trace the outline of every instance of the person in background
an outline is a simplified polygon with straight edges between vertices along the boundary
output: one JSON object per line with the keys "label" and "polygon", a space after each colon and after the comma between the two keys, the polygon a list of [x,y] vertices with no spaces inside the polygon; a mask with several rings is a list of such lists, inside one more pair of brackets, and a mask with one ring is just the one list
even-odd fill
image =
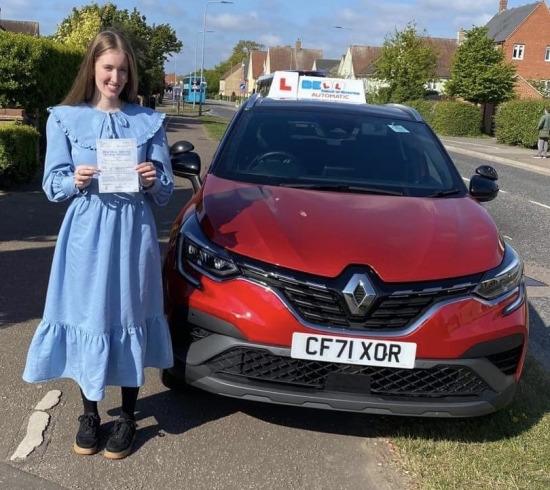
{"label": "person in background", "polygon": [[[111,459],[124,458],[129,454],[136,434],[135,407],[146,367],[167,368],[173,363],[169,330],[163,312],[160,251],[151,204],[166,205],[173,191],[173,178],[166,135],[163,126],[164,114],[137,105],[138,76],[135,56],[127,40],[114,30],[104,30],[92,40],[70,91],[61,104],[50,108],[46,128],[47,144],[42,187],[48,199],[54,202],[70,201],[57,238],[43,315],[29,347],[23,378],[27,382],[36,383],[59,378],[72,378],[80,388],[83,406],[73,451],[81,456],[97,453],[100,434],[98,404],[105,396],[106,385],[121,386],[121,411],[106,444],[104,456]],[[138,154],[134,177],[136,192],[105,192],[99,189],[98,146],[103,139],[126,139]]]}
{"label": "person in background", "polygon": [[537,127],[538,131],[538,140],[537,147],[538,151],[536,155],[533,155],[533,158],[547,158],[548,146],[548,142],[550,135],[550,119],[549,108],[544,108],[544,115],[540,119]]}

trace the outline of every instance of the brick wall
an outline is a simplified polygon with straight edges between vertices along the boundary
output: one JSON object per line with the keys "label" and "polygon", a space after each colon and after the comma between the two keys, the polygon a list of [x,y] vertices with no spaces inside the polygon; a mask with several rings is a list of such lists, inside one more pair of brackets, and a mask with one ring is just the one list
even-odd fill
{"label": "brick wall", "polygon": [[23,121],[25,117],[25,111],[22,109],[18,109],[0,108],[0,124],[7,123],[15,121]]}
{"label": "brick wall", "polygon": [[519,99],[537,99],[541,100],[543,99],[542,95],[523,79],[519,78],[515,85],[515,91]]}
{"label": "brick wall", "polygon": [[[546,46],[550,46],[550,11],[544,2],[540,2],[533,12],[517,30],[511,34],[504,44],[505,60],[516,66],[517,74],[527,80],[550,80],[550,61],[545,61]],[[514,44],[519,44],[524,45],[524,55],[522,60],[512,60]]]}

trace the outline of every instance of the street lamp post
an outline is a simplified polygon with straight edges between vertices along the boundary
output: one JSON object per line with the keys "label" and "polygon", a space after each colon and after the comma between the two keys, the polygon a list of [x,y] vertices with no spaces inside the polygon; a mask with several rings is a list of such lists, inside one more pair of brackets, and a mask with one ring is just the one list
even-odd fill
{"label": "street lamp post", "polygon": [[199,99],[199,115],[202,115],[202,95],[203,83],[204,61],[205,49],[206,29],[207,9],[208,5],[213,3],[226,4],[233,4],[234,2],[226,0],[217,0],[215,1],[210,1],[206,2],[204,10],[202,37],[203,37],[202,42],[201,69],[200,71],[201,95]]}
{"label": "street lamp post", "polygon": [[[204,31],[198,31],[197,34],[195,53],[195,67],[193,75],[193,82],[195,85],[197,80],[196,80],[198,68],[198,54],[199,36]],[[195,106],[195,97],[193,97],[193,109]],[[205,31],[209,33],[215,32],[216,31],[210,30]],[[199,104],[202,97],[202,95],[199,98]],[[200,88],[202,91],[202,86]],[[200,91],[199,94],[202,94]]]}
{"label": "street lamp post", "polygon": [[337,29],[346,30],[352,31],[351,32],[351,44],[353,45],[354,40],[353,37],[353,29],[339,25],[334,25],[333,27]]}

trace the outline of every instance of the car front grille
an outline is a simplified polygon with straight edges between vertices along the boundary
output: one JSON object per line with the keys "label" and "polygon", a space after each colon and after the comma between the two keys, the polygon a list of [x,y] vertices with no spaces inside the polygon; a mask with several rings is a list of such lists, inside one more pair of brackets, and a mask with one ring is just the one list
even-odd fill
{"label": "car front grille", "polygon": [[332,374],[364,376],[369,378],[370,393],[382,396],[419,397],[427,398],[455,396],[480,396],[489,386],[468,367],[443,365],[427,369],[406,369],[327,363],[277,356],[261,349],[235,347],[211,359],[207,364],[212,371],[223,374],[244,377],[251,380],[285,384],[302,388],[323,389]]}
{"label": "car front grille", "polygon": [[[387,332],[405,329],[436,303],[455,298],[469,296],[477,285],[479,277],[473,276],[448,280],[413,283],[389,284],[381,281],[369,270],[369,278],[373,283],[377,293],[376,298],[364,316],[353,316],[347,307],[342,291],[353,270],[345,271],[341,277],[330,279],[286,270],[269,264],[254,262],[247,260],[238,263],[244,277],[266,286],[279,293],[300,318],[311,324],[328,328],[356,330],[360,332],[369,331]],[[362,300],[360,293],[354,292],[355,297],[358,302]]]}

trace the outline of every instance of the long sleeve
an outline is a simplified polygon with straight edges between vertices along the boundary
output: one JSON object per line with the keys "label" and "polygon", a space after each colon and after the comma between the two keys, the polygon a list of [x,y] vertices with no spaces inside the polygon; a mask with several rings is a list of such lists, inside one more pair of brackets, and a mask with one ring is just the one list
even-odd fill
{"label": "long sleeve", "polygon": [[46,132],[47,140],[44,175],[43,176],[42,187],[49,200],[55,202],[61,202],[71,198],[79,192],[74,183],[74,166],[71,154],[71,149],[69,139],[57,123],[54,116],[50,114],[46,124]]}
{"label": "long sleeve", "polygon": [[156,167],[157,179],[151,188],[144,190],[146,198],[150,201],[160,206],[166,205],[173,191],[173,185],[174,179],[170,160],[168,144],[164,129],[161,127],[148,142],[147,157]]}

